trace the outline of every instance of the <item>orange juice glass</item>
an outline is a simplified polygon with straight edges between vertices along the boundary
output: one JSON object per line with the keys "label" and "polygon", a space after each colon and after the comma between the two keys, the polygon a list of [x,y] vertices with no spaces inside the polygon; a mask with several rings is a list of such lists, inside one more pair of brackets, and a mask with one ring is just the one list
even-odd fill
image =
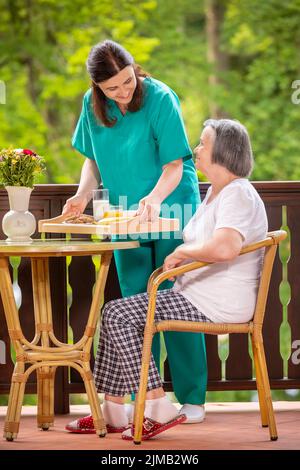
{"label": "orange juice glass", "polygon": [[113,217],[122,217],[123,215],[123,207],[120,205],[110,205],[109,209],[104,212],[104,218]]}

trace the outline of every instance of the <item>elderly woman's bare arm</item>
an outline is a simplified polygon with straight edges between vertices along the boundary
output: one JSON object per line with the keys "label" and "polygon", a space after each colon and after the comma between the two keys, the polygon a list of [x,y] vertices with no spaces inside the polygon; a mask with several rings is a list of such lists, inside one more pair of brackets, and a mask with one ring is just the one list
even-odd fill
{"label": "elderly woman's bare arm", "polygon": [[190,244],[185,243],[181,245],[172,253],[166,257],[164,264],[164,271],[168,270],[180,265],[185,261],[188,260],[208,262],[228,262],[233,260],[241,251],[243,239],[241,234],[237,230],[230,228],[223,228],[215,231],[213,237],[203,245],[200,245],[196,243]]}

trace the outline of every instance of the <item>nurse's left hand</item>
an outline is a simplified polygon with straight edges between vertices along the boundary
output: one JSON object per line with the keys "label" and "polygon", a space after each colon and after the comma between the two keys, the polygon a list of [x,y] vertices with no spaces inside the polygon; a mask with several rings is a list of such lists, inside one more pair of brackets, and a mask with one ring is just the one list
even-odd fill
{"label": "nurse's left hand", "polygon": [[159,216],[161,208],[161,202],[159,198],[153,195],[148,195],[140,200],[139,202],[139,206],[136,215],[140,217],[140,222],[155,221]]}

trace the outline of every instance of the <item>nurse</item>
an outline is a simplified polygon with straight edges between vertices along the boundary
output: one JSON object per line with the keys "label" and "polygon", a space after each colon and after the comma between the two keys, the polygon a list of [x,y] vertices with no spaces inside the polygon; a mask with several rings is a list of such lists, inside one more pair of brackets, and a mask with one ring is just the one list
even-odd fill
{"label": "nurse", "polygon": [[[136,208],[141,220],[154,220],[157,216],[179,217],[184,226],[195,212],[200,202],[197,177],[183,122],[178,97],[167,85],[147,75],[136,65],[132,56],[120,45],[109,39],[92,47],[87,62],[87,69],[92,81],[91,87],[84,96],[82,110],[72,141],[73,147],[87,158],[83,164],[78,192],[66,202],[62,213],[80,215],[92,197],[92,190],[98,188],[101,178],[104,187],[109,189],[110,203],[114,205],[122,204],[125,210]],[[203,334],[176,332],[165,332],[164,336],[175,396],[182,405],[180,412],[187,416],[187,422],[201,422],[204,418],[204,406],[207,381],[206,353]],[[164,264],[165,258],[183,242],[178,233],[144,237],[140,239],[140,248],[133,250],[117,250],[114,255],[122,296],[127,297],[146,291],[148,279],[153,270]],[[153,355],[159,368],[160,338],[156,335],[153,345]],[[92,432],[91,417],[81,418],[80,429],[84,432]],[[162,288],[170,288],[173,283],[165,282]],[[105,402],[103,412],[105,419]]]}

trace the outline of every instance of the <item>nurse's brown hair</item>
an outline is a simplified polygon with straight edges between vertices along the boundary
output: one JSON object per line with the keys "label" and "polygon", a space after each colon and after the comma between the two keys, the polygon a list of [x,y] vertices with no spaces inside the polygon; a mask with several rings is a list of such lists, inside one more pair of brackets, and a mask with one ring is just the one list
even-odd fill
{"label": "nurse's brown hair", "polygon": [[138,77],[145,77],[148,75],[135,63],[133,58],[129,52],[119,44],[110,40],[106,40],[93,46],[90,52],[86,63],[88,72],[92,81],[92,103],[94,114],[103,125],[107,127],[113,127],[117,120],[108,118],[107,100],[105,95],[97,84],[107,80],[114,76],[127,66],[132,65],[137,80],[137,84],[131,101],[128,106],[129,112],[136,112],[141,108],[143,101],[143,91],[142,82]]}

